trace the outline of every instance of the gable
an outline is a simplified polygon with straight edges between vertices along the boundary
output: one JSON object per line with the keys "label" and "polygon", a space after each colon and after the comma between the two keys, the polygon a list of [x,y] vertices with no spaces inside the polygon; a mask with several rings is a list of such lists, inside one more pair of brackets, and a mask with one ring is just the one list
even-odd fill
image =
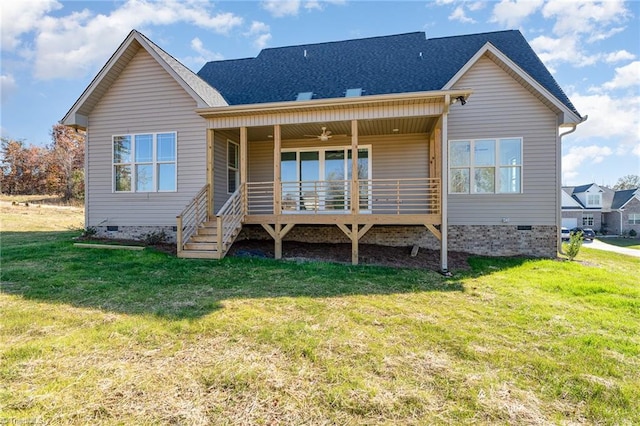
{"label": "gable", "polygon": [[187,93],[183,89],[145,49],[139,49],[132,57],[116,79],[96,103],[91,112],[92,126],[100,123],[104,120],[110,120],[117,121],[113,124],[116,128],[126,125],[120,132],[125,131],[144,117],[144,122],[154,126],[148,130],[163,129],[164,124],[155,120],[156,111],[170,109],[168,108],[195,110],[197,105],[195,100]]}
{"label": "gable", "polygon": [[570,195],[568,194],[563,190],[564,191],[561,191],[562,196],[561,205],[563,209],[583,209],[583,206],[576,200]]}
{"label": "gable", "polygon": [[205,82],[174,58],[137,31],[133,30],[114,53],[60,122],[65,125],[85,129],[88,124],[88,116],[102,97],[117,80],[122,72],[126,69],[132,58],[141,50],[146,51],[154,60],[187,94],[193,98],[198,107],[223,106],[227,104],[218,91]]}

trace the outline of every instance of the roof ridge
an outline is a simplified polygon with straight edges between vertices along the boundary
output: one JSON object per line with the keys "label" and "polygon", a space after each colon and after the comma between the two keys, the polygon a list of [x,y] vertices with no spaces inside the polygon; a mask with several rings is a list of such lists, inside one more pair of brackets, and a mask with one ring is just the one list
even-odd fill
{"label": "roof ridge", "polygon": [[282,46],[274,47],[270,47],[262,49],[260,53],[271,50],[284,49],[299,47],[307,47],[312,46],[333,44],[349,42],[353,42],[370,40],[377,39],[399,37],[410,35],[415,35],[422,34],[426,41],[426,36],[425,32],[421,31],[415,31],[413,32],[409,32],[396,34],[392,34],[380,36],[374,36],[331,41],[301,44]]}
{"label": "roof ridge", "polygon": [[445,36],[441,37],[427,38],[427,41],[438,40],[446,39],[459,38],[474,36],[480,36],[490,34],[506,33],[511,32],[515,32],[522,33],[517,29],[511,29],[509,30],[487,31],[486,32],[476,33],[472,33],[457,35]]}

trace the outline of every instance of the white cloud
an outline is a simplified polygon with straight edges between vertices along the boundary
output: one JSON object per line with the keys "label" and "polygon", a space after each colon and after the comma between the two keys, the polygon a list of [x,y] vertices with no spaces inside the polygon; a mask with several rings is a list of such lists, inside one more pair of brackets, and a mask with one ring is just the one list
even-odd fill
{"label": "white cloud", "polygon": [[607,157],[613,154],[611,148],[604,146],[591,145],[587,146],[574,146],[570,147],[567,154],[562,156],[562,179],[563,183],[567,182],[578,175],[578,170],[583,163],[592,164],[597,164],[602,162]]}
{"label": "white cloud", "polygon": [[625,50],[621,50],[619,51],[613,52],[606,55],[605,60],[608,63],[613,63],[626,60],[632,60],[636,58],[637,57],[633,54]]}
{"label": "white cloud", "polygon": [[270,33],[270,27],[266,24],[262,22],[258,21],[253,21],[251,25],[249,30],[245,34],[245,36],[250,37],[254,37],[253,43],[256,48],[261,49],[267,46],[272,37]]}
{"label": "white cloud", "polygon": [[588,34],[596,40],[599,36],[603,36],[609,32],[608,25],[624,21],[629,14],[622,0],[592,1],[594,0],[573,0],[569,2],[565,0],[548,0],[542,9],[543,17],[548,18],[557,19],[553,29],[554,33],[561,36],[568,34]]}
{"label": "white cloud", "polygon": [[14,78],[11,74],[4,74],[0,76],[0,85],[1,103],[5,103],[12,94],[18,87],[16,82]]}
{"label": "white cloud", "polygon": [[489,22],[496,22],[501,24],[506,27],[518,27],[525,18],[534,13],[542,6],[544,0],[503,0],[494,6],[492,16]]}
{"label": "white cloud", "polygon": [[53,10],[59,9],[63,6],[55,0],[23,0],[17,1],[6,1],[2,3],[1,24],[1,49],[7,51],[11,51],[17,48],[21,45],[21,41],[20,36],[36,29],[41,18],[49,12]]}
{"label": "white cloud", "polygon": [[470,18],[465,15],[465,12],[462,6],[457,6],[450,16],[447,18],[450,20],[455,20],[459,21],[463,23],[473,23],[477,22],[474,19]]}
{"label": "white cloud", "polygon": [[181,22],[185,22],[223,34],[242,24],[242,18],[229,13],[220,13],[213,15],[209,13],[209,4],[193,0],[186,2],[167,0],[156,2],[145,0],[130,0],[107,15],[94,15],[87,10],[60,17],[43,17],[38,26],[39,33],[36,38],[35,67],[35,77],[41,79],[70,78],[82,75],[93,70],[96,65],[102,63],[114,50],[131,29],[152,25],[165,25]]}
{"label": "white cloud", "polygon": [[272,16],[277,17],[281,17],[291,15],[296,16],[300,8],[300,0],[267,0],[262,2],[262,8],[269,12]]}
{"label": "white cloud", "polygon": [[201,40],[197,37],[192,39],[190,45],[191,49],[195,51],[199,56],[191,56],[184,58],[181,60],[184,64],[199,68],[207,62],[214,60],[218,60],[223,59],[223,55],[209,50],[205,48]]}
{"label": "white cloud", "polygon": [[[625,66],[621,67],[615,69],[615,75],[613,79],[603,85],[603,88],[608,89],[617,89],[633,87],[640,88],[640,61],[635,61]],[[638,94],[636,89],[636,95]]]}
{"label": "white cloud", "polygon": [[617,155],[627,155],[634,152],[638,154],[637,148],[640,143],[640,97],[613,97],[608,94],[581,95],[573,92],[569,97],[580,113],[588,116],[588,120],[578,126],[576,132],[568,136],[565,140],[583,142],[595,138],[602,140],[615,149]]}

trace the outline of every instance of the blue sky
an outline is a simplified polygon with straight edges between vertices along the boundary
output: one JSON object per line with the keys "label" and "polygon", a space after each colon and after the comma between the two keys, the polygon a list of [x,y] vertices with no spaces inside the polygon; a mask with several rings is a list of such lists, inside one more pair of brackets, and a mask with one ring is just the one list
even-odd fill
{"label": "blue sky", "polygon": [[132,28],[138,29],[196,73],[207,60],[230,59],[256,56],[262,48],[422,31],[430,38],[519,28],[581,113],[590,117],[574,133],[563,139],[563,184],[570,185],[593,182],[612,186],[620,176],[640,173],[640,1],[512,0],[492,1],[452,0],[391,2],[375,1],[244,1],[224,2],[160,0],[98,1],[14,0],[0,5],[2,40],[0,79],[2,104],[0,124],[2,136],[39,144],[49,144],[51,126],[61,119]]}

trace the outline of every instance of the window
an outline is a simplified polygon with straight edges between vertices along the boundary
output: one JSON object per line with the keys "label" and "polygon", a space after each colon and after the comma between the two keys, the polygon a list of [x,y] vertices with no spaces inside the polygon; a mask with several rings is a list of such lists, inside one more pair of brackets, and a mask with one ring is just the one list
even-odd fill
{"label": "window", "polygon": [[227,153],[228,175],[228,193],[234,193],[238,187],[239,181],[240,180],[239,173],[239,151],[238,144],[228,139],[227,144]]}
{"label": "window", "polygon": [[313,95],[313,92],[299,92],[296,98],[297,101],[311,100]]}
{"label": "window", "polygon": [[[282,206],[284,211],[311,210],[319,211],[338,210],[349,210],[350,192],[350,183],[352,172],[352,151],[350,147],[325,147],[321,148],[286,149],[281,151]],[[371,202],[367,179],[371,176],[370,146],[361,146],[358,150],[358,161],[357,170],[358,178],[362,180],[360,190],[360,210],[369,210]]]}
{"label": "window", "polygon": [[600,206],[601,204],[601,194],[587,194],[587,199],[586,197],[587,205],[588,206]]}
{"label": "window", "polygon": [[629,216],[628,220],[628,224],[635,225],[640,225],[640,213],[630,213]]}
{"label": "window", "polygon": [[464,194],[472,193],[476,194],[487,193],[522,193],[522,138],[502,138],[497,139],[455,140],[449,142],[449,192]]}
{"label": "window", "polygon": [[177,185],[176,150],[176,143],[177,137],[175,132],[162,133],[134,134],[113,136],[113,192],[169,192],[176,191]]}
{"label": "window", "polygon": [[593,226],[594,224],[594,217],[593,213],[583,213],[582,224],[584,226]]}

